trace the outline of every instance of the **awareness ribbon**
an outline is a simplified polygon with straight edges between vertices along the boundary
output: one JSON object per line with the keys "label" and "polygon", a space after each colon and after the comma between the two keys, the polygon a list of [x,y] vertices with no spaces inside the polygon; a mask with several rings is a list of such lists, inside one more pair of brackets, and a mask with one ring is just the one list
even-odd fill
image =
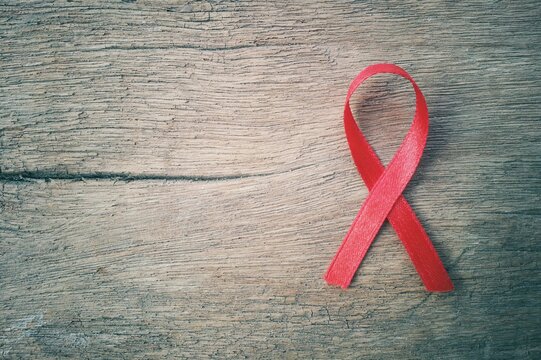
{"label": "awareness ribbon", "polygon": [[[384,221],[388,219],[404,246],[428,291],[445,292],[453,290],[453,285],[429,238],[411,207],[401,194],[413,175],[418,165],[426,143],[429,125],[429,116],[425,99],[420,89],[410,75],[403,69],[393,64],[377,64],[366,67],[352,82],[347,93],[344,110],[344,124],[346,136],[354,162],[363,180],[370,191],[353,222],[346,236],[331,263],[324,277],[328,284],[347,288]],[[416,110],[412,124],[404,140],[388,166],[384,167],[362,133],[354,118],[349,104],[351,95],[367,78],[380,73],[392,73],[403,77],[412,83],[416,96]]]}

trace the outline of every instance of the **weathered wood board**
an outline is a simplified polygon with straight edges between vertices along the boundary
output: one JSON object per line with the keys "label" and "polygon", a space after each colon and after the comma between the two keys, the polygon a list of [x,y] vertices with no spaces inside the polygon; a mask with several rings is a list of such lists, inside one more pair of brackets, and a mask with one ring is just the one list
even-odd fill
{"label": "weathered wood board", "polygon": [[[1,2],[0,9],[0,350],[1,358],[198,358],[537,359],[541,357],[540,257],[541,217],[541,75],[541,6],[534,1],[457,4],[450,2],[244,2]],[[405,194],[424,225],[457,287],[452,294],[427,294],[392,228],[385,224],[348,291],[327,286],[321,278],[367,192],[350,159],[341,123],[343,101],[350,80],[365,66],[380,61],[396,62],[410,72],[426,95],[432,127],[422,162]],[[415,106],[411,86],[394,76],[372,78],[355,96],[354,114],[382,160],[389,161],[405,135]]]}

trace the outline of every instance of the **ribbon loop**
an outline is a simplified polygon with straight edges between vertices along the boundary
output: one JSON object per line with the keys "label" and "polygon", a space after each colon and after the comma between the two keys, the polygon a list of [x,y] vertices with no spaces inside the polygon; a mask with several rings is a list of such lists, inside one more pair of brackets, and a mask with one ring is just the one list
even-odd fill
{"label": "ribbon loop", "polygon": [[[377,64],[365,68],[352,82],[347,93],[344,110],[344,124],[346,136],[354,162],[362,178],[370,192],[360,209],[324,277],[329,284],[347,288],[384,221],[388,219],[404,246],[428,291],[444,292],[453,290],[453,285],[428,236],[405,198],[401,195],[417,168],[427,140],[429,124],[428,110],[424,96],[412,77],[404,69],[392,64]],[[412,124],[403,142],[386,168],[382,164],[362,133],[354,118],[349,104],[351,95],[366,79],[380,73],[392,73],[403,77],[410,81],[416,94],[416,110]]]}

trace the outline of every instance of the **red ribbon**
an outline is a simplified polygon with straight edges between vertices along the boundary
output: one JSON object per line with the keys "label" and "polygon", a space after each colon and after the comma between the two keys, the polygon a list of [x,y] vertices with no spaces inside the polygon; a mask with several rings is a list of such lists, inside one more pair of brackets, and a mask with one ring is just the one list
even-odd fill
{"label": "red ribbon", "polygon": [[[453,285],[428,236],[408,203],[401,194],[416,170],[426,143],[429,125],[429,116],[425,99],[420,89],[410,75],[404,69],[392,64],[377,64],[365,68],[352,82],[347,93],[344,111],[344,127],[351,154],[359,173],[370,191],[326,273],[324,279],[331,285],[338,285],[344,288],[348,287],[356,271],[383,223],[387,218],[405,247],[427,290],[437,292],[453,291]],[[379,73],[392,73],[403,77],[410,81],[416,94],[416,110],[412,125],[400,147],[386,168],[382,164],[357,125],[352,113],[349,102],[352,94],[366,79]]]}

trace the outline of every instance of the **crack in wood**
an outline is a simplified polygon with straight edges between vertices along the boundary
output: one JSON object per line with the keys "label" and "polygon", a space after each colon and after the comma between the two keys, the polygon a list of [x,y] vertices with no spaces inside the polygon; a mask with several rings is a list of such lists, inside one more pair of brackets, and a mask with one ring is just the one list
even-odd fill
{"label": "crack in wood", "polygon": [[172,175],[150,174],[136,174],[108,172],[80,173],[64,173],[41,171],[25,171],[27,172],[0,173],[0,181],[5,182],[22,182],[60,180],[75,181],[98,180],[110,180],[131,182],[134,181],[180,181],[195,182],[199,181],[203,182],[222,181],[234,180],[246,178],[261,177],[277,174],[272,172],[264,173],[220,175],[216,176],[194,175]]}

